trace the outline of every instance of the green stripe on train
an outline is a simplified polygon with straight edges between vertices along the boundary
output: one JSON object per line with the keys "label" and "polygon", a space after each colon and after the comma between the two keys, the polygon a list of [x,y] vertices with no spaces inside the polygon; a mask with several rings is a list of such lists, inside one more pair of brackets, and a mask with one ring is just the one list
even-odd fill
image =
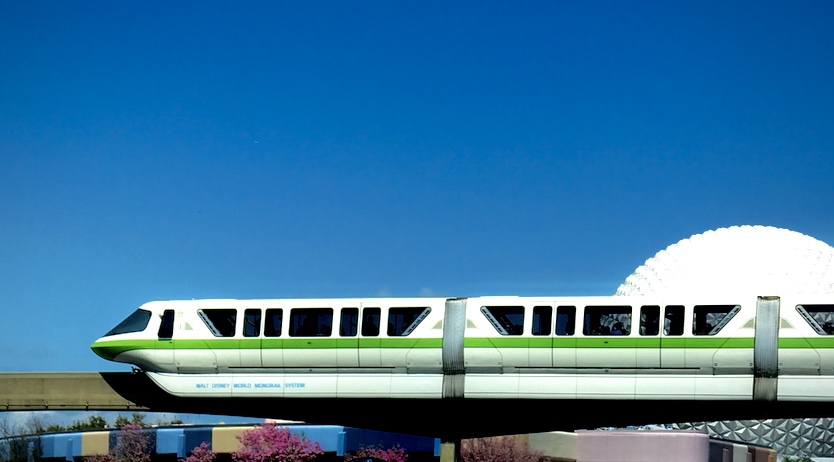
{"label": "green stripe on train", "polygon": [[779,348],[793,348],[797,349],[808,348],[812,348],[827,349],[834,348],[834,336],[828,336],[830,337],[808,338],[780,338],[778,342]]}
{"label": "green stripe on train", "polygon": [[90,347],[104,356],[113,357],[118,354],[127,351],[144,349],[151,350],[155,349],[160,350],[170,349],[179,350],[201,350],[205,349],[222,350],[229,350],[242,349],[246,350],[269,349],[336,349],[369,348],[405,349],[418,348],[424,349],[433,348],[442,348],[442,338],[388,338],[382,339],[364,338],[296,338],[247,339],[231,338],[221,339],[189,340],[124,340],[101,342],[95,343]]}
{"label": "green stripe on train", "polygon": [[540,338],[518,337],[489,337],[487,338],[466,338],[463,345],[467,348],[623,348],[646,349],[665,348],[682,349],[689,348],[694,349],[737,348],[753,348],[754,342],[752,338],[726,338],[706,337],[702,338],[638,337],[558,337],[554,338],[544,337]]}
{"label": "green stripe on train", "polygon": [[[166,349],[189,350],[212,349],[219,350],[242,349],[326,349],[377,348],[403,349],[420,348],[442,348],[442,338],[425,339],[402,337],[398,338],[255,338],[251,339],[227,338],[196,340],[123,340],[96,342],[91,347],[103,356],[111,358],[122,352],[141,349]],[[754,338],[698,337],[574,337],[566,336],[537,338],[508,336],[502,337],[464,338],[465,348],[625,348],[648,349],[656,348],[685,349],[754,348]],[[778,342],[779,348],[790,349],[834,349],[834,336],[815,338],[780,338]]]}

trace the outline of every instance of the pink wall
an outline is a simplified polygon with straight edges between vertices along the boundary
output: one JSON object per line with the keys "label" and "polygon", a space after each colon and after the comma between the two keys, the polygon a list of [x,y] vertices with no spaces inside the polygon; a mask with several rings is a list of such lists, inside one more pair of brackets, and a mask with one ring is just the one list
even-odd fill
{"label": "pink wall", "polygon": [[577,462],[668,462],[672,460],[679,462],[707,462],[709,458],[709,436],[703,433],[692,431],[646,431],[617,430],[613,431],[577,431]]}

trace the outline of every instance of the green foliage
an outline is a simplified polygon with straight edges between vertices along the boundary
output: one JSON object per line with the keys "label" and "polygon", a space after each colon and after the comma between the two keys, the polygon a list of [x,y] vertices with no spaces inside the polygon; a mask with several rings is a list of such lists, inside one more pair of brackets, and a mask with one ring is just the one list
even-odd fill
{"label": "green foliage", "polygon": [[107,428],[108,425],[106,420],[102,416],[98,415],[90,415],[86,421],[75,421],[66,429],[73,431],[81,431],[103,429]]}

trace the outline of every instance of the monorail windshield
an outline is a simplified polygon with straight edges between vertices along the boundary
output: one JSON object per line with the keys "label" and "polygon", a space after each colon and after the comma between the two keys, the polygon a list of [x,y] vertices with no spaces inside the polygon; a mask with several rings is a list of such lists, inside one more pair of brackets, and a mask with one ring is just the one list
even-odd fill
{"label": "monorail windshield", "polygon": [[116,326],[104,335],[107,336],[143,331],[148,325],[151,316],[151,312],[143,309],[138,309]]}

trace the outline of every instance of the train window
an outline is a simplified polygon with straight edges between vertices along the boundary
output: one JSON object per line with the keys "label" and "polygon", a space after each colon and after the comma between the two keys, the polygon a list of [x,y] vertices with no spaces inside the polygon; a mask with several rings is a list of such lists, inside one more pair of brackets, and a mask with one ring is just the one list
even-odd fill
{"label": "train window", "polygon": [[718,333],[741,308],[737,305],[696,305],[693,310],[693,335],[714,335]]}
{"label": "train window", "polygon": [[680,305],[669,305],[665,307],[664,330],[664,334],[668,336],[678,336],[683,335],[684,319],[684,306]]}
{"label": "train window", "polygon": [[483,306],[480,310],[497,331],[502,335],[522,335],[523,331],[524,310],[524,306]]}
{"label": "train window", "polygon": [[556,335],[565,335],[572,336],[575,332],[576,306],[557,306],[556,327]]}
{"label": "train window", "polygon": [[331,335],[333,312],[333,308],[296,308],[291,310],[290,317],[289,335],[292,337],[313,337],[317,336],[328,337]]}
{"label": "train window", "polygon": [[811,327],[820,335],[834,335],[834,305],[828,304],[824,305],[814,304],[804,304],[795,306],[797,310]]}
{"label": "train window", "polygon": [[632,308],[629,306],[585,306],[585,320],[583,330],[583,335],[629,335],[631,328],[631,314]]}
{"label": "train window", "polygon": [[246,309],[244,313],[244,318],[243,333],[244,337],[257,337],[260,335],[261,319],[261,309]]}
{"label": "train window", "polygon": [[659,332],[659,328],[660,306],[641,306],[640,329],[640,335],[647,336],[656,336]]}
{"label": "train window", "polygon": [[542,335],[546,336],[551,334],[552,314],[553,308],[550,306],[537,306],[533,308],[532,329],[532,335]]}
{"label": "train window", "polygon": [[282,328],[283,309],[278,308],[271,308],[266,310],[265,317],[264,336],[269,337],[280,337]]}
{"label": "train window", "polygon": [[361,330],[362,336],[374,337],[379,335],[379,325],[381,314],[381,308],[363,308],[363,316]]}
{"label": "train window", "polygon": [[160,327],[158,331],[158,338],[163,339],[169,339],[173,337],[174,323],[174,310],[165,310],[162,316]]}
{"label": "train window", "polygon": [[107,336],[143,331],[148,326],[151,315],[151,311],[140,309],[138,309],[129,316],[104,335]]}
{"label": "train window", "polygon": [[233,337],[235,333],[236,317],[237,313],[237,309],[200,309],[197,313],[215,337]]}
{"label": "train window", "polygon": [[407,336],[422,322],[431,310],[429,307],[393,307],[389,309],[388,322],[388,328],[387,332],[388,336]]}
{"label": "train window", "polygon": [[357,335],[358,316],[359,308],[342,308],[341,312],[340,327],[340,336],[347,337],[353,337]]}

